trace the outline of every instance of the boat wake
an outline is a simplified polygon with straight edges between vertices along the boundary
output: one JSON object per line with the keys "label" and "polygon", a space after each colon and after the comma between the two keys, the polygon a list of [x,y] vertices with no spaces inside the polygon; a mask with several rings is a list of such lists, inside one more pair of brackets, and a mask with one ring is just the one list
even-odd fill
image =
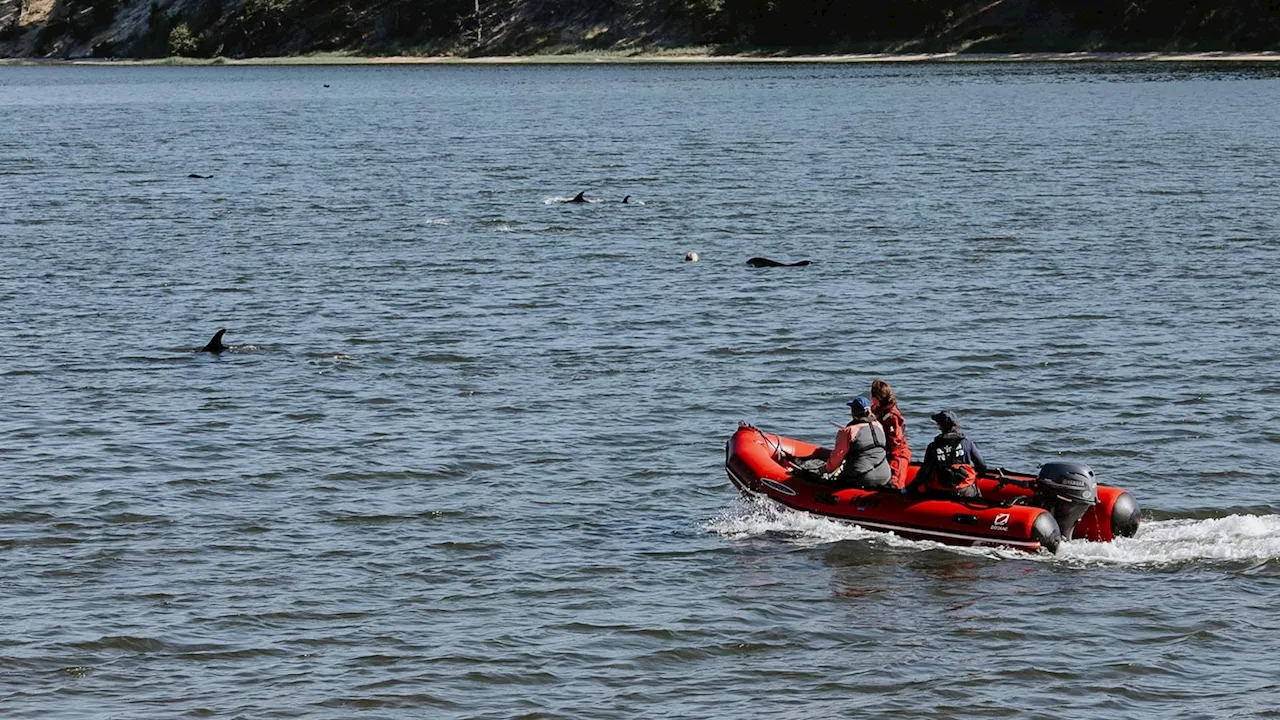
{"label": "boat wake", "polygon": [[778,539],[800,545],[818,545],[845,540],[872,542],[887,547],[915,550],[943,549],[958,554],[1082,565],[1119,565],[1161,567],[1173,565],[1216,563],[1245,563],[1261,565],[1280,559],[1280,515],[1234,514],[1219,518],[1199,519],[1169,519],[1143,522],[1136,536],[1105,543],[1079,540],[1064,542],[1055,556],[1045,553],[1031,554],[999,548],[949,546],[930,541],[909,540],[894,535],[871,531],[843,522],[792,510],[765,499],[740,499],[734,508],[702,525],[702,529],[732,540],[760,538]]}
{"label": "boat wake", "polygon": [[1112,564],[1147,565],[1197,564],[1208,561],[1264,563],[1280,559],[1280,515],[1255,515],[1234,514],[1221,518],[1199,519],[1173,519],[1144,522],[1134,538],[1120,538],[1112,543],[1083,542],[1065,542],[1059,549],[1058,557],[1075,561],[1093,561]]}

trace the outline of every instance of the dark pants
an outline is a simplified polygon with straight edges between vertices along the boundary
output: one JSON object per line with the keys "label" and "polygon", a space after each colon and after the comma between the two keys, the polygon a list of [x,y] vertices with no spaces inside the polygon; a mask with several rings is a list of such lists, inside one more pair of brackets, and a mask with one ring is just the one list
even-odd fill
{"label": "dark pants", "polygon": [[981,493],[976,483],[964,489],[954,489],[950,490],[938,489],[927,489],[923,491],[923,496],[938,499],[976,499],[981,498]]}
{"label": "dark pants", "polygon": [[854,481],[842,482],[841,484],[846,487],[850,487],[864,489],[882,491],[892,491],[897,492],[897,490],[893,485],[891,480],[885,483],[875,484],[860,480],[852,480]]}
{"label": "dark pants", "polygon": [[896,491],[891,478],[882,482],[873,482],[860,477],[853,476],[846,473],[840,477],[839,484],[845,487],[849,487],[872,490],[889,490]]}

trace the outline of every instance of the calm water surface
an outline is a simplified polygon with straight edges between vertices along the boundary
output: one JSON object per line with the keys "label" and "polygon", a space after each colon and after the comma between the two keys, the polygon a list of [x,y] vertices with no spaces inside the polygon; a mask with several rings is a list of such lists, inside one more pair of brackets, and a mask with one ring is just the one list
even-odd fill
{"label": "calm water surface", "polygon": [[[371,718],[1280,717],[1280,526],[1276,469],[1280,464],[1280,68],[1112,65],[803,66],[776,67],[0,67],[0,714],[7,718]],[[995,464],[1030,470],[1053,458],[1078,459],[1135,495],[1147,513],[1141,533],[1111,545],[1071,542],[1055,558],[909,542],[739,501],[721,471],[723,444],[738,422],[828,443],[847,400],[880,375],[896,385],[916,452],[930,440],[929,414],[950,407]],[[815,261],[809,268],[747,269],[752,255]],[[195,352],[221,326],[233,351],[217,356]],[[561,203],[584,189],[592,203]]]}

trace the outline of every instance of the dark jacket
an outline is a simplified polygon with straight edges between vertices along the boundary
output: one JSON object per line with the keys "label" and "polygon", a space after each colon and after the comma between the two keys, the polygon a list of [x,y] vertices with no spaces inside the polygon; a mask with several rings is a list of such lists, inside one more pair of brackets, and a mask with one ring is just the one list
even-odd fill
{"label": "dark jacket", "polygon": [[920,468],[912,484],[913,487],[930,487],[933,476],[937,468],[946,464],[950,449],[954,447],[954,459],[956,463],[972,465],[979,476],[985,474],[988,468],[975,444],[964,436],[959,430],[954,429],[948,432],[937,435],[927,448]]}

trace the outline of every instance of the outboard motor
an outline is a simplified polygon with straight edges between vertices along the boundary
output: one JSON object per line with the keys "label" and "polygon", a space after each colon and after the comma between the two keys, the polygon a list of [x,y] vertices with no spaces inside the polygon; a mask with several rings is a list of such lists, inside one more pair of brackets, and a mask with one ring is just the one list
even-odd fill
{"label": "outboard motor", "polygon": [[1076,524],[1086,512],[1098,502],[1097,483],[1094,473],[1088,466],[1080,463],[1063,461],[1043,464],[1038,474],[1034,491],[1038,505],[1052,512],[1059,526],[1062,539],[1070,541]]}

